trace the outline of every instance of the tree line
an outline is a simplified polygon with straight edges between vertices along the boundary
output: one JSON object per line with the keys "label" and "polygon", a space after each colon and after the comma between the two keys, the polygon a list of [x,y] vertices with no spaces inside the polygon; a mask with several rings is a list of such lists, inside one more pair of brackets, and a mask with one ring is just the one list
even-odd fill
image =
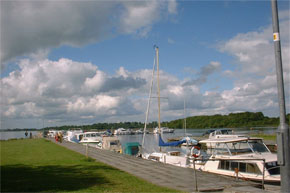
{"label": "tree line", "polygon": [[[243,112],[241,113],[231,113],[227,115],[222,115],[218,114],[214,115],[207,115],[187,117],[186,120],[186,127],[194,129],[195,128],[227,128],[250,127],[277,127],[279,124],[279,117],[273,117],[271,118],[266,116],[261,112]],[[85,131],[94,130],[114,130],[120,128],[131,129],[135,129],[144,128],[144,123],[140,122],[122,122],[118,123],[97,123],[90,125],[67,125],[55,127],[47,127],[42,129],[46,130],[53,129],[60,130],[81,129]],[[164,122],[161,123],[162,126],[171,128],[180,129],[184,128],[184,119],[172,120],[174,121]],[[147,128],[154,128],[158,126],[158,123],[155,121],[147,124]],[[9,131],[38,130],[36,129],[6,129]],[[290,113],[286,115],[288,125],[289,125]]]}
{"label": "tree line", "polygon": [[[231,113],[228,115],[222,115],[218,114],[209,116],[203,115],[204,116],[199,116],[187,117],[186,120],[186,127],[189,128],[226,128],[249,127],[265,127],[270,126],[277,127],[279,124],[279,117],[275,118],[276,117],[272,118],[265,116],[264,116],[262,112],[244,112],[240,113]],[[179,119],[177,120],[172,121],[165,123],[171,128],[183,128],[184,126],[184,119]],[[287,122],[289,125],[290,115],[290,114],[287,114],[286,119],[287,117]]]}

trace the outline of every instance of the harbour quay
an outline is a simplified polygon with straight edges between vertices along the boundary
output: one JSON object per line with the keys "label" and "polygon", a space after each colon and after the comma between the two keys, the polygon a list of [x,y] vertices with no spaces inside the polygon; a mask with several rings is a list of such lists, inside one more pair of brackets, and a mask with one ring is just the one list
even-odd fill
{"label": "harbour quay", "polygon": [[157,185],[174,189],[186,192],[280,192],[280,186],[275,185],[265,184],[264,189],[261,188],[261,183],[256,183],[251,181],[237,180],[234,178],[213,174],[191,169],[193,168],[185,168],[176,166],[139,158],[106,150],[89,147],[83,145],[64,141],[61,143],[57,143],[51,139],[51,141],[66,148],[87,156],[96,160],[97,161],[102,162],[118,169]]}

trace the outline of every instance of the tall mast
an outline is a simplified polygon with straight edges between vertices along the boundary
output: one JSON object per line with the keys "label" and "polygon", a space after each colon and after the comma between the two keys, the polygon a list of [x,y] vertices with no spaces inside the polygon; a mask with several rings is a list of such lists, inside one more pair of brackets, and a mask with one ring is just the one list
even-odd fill
{"label": "tall mast", "polygon": [[184,101],[184,136],[186,136],[186,109],[185,98]]}
{"label": "tall mast", "polygon": [[160,109],[160,87],[159,72],[159,49],[156,45],[155,47],[156,55],[157,72],[157,79],[158,95],[158,125],[159,133],[161,133],[161,124]]}

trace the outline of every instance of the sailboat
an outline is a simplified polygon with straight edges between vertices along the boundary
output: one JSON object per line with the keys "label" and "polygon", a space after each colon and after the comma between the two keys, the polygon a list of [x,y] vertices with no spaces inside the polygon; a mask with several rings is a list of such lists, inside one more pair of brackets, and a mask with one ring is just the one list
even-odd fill
{"label": "sailboat", "polygon": [[[156,152],[145,154],[144,152],[142,155],[143,158],[155,161],[157,161],[165,163],[183,167],[189,167],[190,164],[189,157],[190,156],[184,155],[179,151],[171,151],[163,152],[161,151],[161,147],[175,146],[178,146],[187,141],[185,140],[176,141],[170,142],[165,142],[162,138],[161,124],[160,107],[160,91],[159,70],[159,48],[156,46],[154,46],[156,55],[155,58],[157,69],[157,83],[158,91],[157,89],[158,97],[158,143],[160,148],[160,152]],[[155,62],[154,62],[152,74],[151,86],[150,91],[147,108],[146,114],[146,118],[145,122],[143,139],[142,143],[142,147],[144,147],[144,142],[146,130],[146,126],[148,118],[150,103],[151,96],[155,69]]]}
{"label": "sailboat", "polygon": [[186,123],[186,116],[185,99],[184,100],[184,125],[183,123],[184,127],[184,138],[183,136],[182,140],[186,140],[186,142],[181,144],[183,146],[190,147],[194,146],[198,144],[198,141],[194,139],[191,138],[189,133],[187,133],[186,128],[187,130]]}

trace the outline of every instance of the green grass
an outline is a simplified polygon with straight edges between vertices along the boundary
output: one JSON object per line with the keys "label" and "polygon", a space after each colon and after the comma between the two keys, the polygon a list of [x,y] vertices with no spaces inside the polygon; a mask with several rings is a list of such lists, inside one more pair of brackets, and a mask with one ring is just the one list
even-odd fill
{"label": "green grass", "polygon": [[86,158],[82,155],[64,148],[44,139],[25,139],[21,140],[17,140],[1,141],[1,192],[178,192],[174,190],[157,186],[105,164]]}
{"label": "green grass", "polygon": [[250,136],[255,137],[259,137],[264,139],[265,140],[269,140],[276,141],[276,134],[269,135],[265,134],[254,134]]}

